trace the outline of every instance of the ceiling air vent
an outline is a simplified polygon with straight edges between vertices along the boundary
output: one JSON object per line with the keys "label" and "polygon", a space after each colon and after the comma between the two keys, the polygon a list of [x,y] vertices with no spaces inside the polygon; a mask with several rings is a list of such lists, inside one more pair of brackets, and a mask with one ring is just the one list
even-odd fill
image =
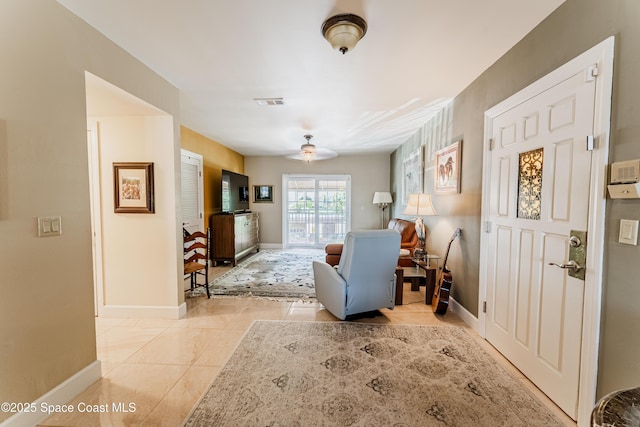
{"label": "ceiling air vent", "polygon": [[284,105],[284,101],[283,98],[254,98],[254,100],[258,105],[263,106],[273,106]]}

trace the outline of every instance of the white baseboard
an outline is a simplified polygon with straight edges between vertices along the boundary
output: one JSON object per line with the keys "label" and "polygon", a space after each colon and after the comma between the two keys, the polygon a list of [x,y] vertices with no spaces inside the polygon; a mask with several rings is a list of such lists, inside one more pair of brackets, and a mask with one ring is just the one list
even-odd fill
{"label": "white baseboard", "polygon": [[183,302],[180,306],[127,306],[105,305],[99,312],[99,317],[112,318],[146,318],[169,319],[178,319],[183,318],[186,314],[186,303]]}
{"label": "white baseboard", "polygon": [[260,249],[282,249],[283,247],[282,243],[260,243],[259,245]]}
{"label": "white baseboard", "polygon": [[480,326],[478,318],[476,317],[466,309],[454,299],[450,297],[449,302],[449,307],[453,313],[457,315],[469,326],[476,332],[480,333]]}
{"label": "white baseboard", "polygon": [[47,413],[46,408],[50,405],[60,405],[68,403],[85,390],[92,384],[101,378],[101,362],[96,360],[33,402],[34,412],[20,412],[0,423],[0,427],[18,427],[33,426],[42,422],[52,414]]}

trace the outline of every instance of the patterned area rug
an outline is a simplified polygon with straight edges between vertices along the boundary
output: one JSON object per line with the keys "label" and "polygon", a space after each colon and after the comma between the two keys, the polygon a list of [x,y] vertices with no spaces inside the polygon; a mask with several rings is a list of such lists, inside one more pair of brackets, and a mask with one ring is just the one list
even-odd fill
{"label": "patterned area rug", "polygon": [[275,298],[304,299],[315,298],[315,293],[312,264],[312,260],[324,260],[325,252],[321,249],[306,249],[274,250],[264,249],[240,263],[234,268],[216,279],[211,283],[210,288],[214,295],[254,296]]}
{"label": "patterned area rug", "polygon": [[452,326],[383,325],[345,322],[314,322],[256,321],[252,326],[226,365],[187,419],[185,426],[480,426],[561,426],[561,422],[514,378],[500,367],[463,328]]}

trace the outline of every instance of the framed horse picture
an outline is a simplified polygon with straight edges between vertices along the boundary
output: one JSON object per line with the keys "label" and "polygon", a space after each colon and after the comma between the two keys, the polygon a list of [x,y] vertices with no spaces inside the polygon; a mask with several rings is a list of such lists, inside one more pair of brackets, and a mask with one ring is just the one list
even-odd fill
{"label": "framed horse picture", "polygon": [[435,179],[434,192],[442,194],[453,193],[460,193],[460,186],[461,158],[462,140],[458,140],[452,144],[440,150],[435,153]]}

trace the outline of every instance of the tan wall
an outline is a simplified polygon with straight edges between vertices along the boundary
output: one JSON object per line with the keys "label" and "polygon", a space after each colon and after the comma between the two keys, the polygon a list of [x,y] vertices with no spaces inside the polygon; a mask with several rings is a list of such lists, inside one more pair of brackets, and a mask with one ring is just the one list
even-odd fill
{"label": "tan wall", "polygon": [[[175,235],[172,230],[177,221],[174,207],[176,203],[173,178],[173,152],[170,148],[173,144],[173,119],[169,116],[127,116],[123,117],[97,117],[100,146],[100,154],[102,225],[102,244],[104,305],[108,307],[176,307],[184,301],[184,293],[176,294],[176,277],[182,274],[182,265],[179,272],[174,259]],[[155,214],[136,214],[114,213],[113,180],[113,167],[113,162],[154,162],[154,178]]]}
{"label": "tan wall", "polygon": [[238,173],[244,173],[244,156],[215,141],[208,138],[188,128],[180,126],[181,143],[181,147],[186,150],[199,154],[203,156],[203,180],[205,220],[205,228],[209,223],[209,219],[212,214],[221,211],[222,205],[220,189],[221,185],[221,170],[224,169]]}
{"label": "tan wall", "polygon": [[[0,402],[32,402],[96,360],[91,236],[87,149],[87,122],[85,102],[85,69],[105,79],[178,118],[179,102],[177,90],[168,83],[53,0],[3,0],[0,6],[0,94],[0,206]],[[62,216],[63,236],[36,238],[36,216]],[[177,125],[173,130],[176,155],[179,150]],[[180,252],[176,245],[174,258],[179,262]],[[0,421],[10,417],[10,413],[0,413]]]}
{"label": "tan wall", "polygon": [[351,186],[352,230],[380,228],[381,217],[379,208],[372,203],[374,191],[389,191],[389,154],[377,154],[357,156],[342,156],[332,159],[312,162],[308,164],[299,160],[293,160],[282,157],[256,156],[247,156],[245,160],[245,173],[249,176],[250,186],[257,185],[274,185],[274,203],[254,203],[252,194],[250,210],[260,213],[260,243],[277,244],[282,244],[282,174],[338,174],[351,175]]}

